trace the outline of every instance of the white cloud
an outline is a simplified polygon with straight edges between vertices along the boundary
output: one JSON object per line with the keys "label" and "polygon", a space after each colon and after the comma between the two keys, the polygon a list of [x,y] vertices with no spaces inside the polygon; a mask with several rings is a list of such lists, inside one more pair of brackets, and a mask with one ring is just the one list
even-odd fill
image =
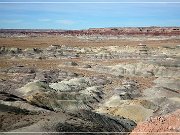
{"label": "white cloud", "polygon": [[171,19],[173,20],[169,20],[169,22],[174,23],[180,23],[180,19]]}
{"label": "white cloud", "polygon": [[57,23],[64,25],[71,25],[77,22],[73,21],[74,20],[56,20],[56,24]]}
{"label": "white cloud", "polygon": [[50,22],[52,20],[48,19],[44,19],[46,18],[42,19],[38,19],[38,21],[43,22]]}
{"label": "white cloud", "polygon": [[21,23],[22,21],[23,20],[18,20],[6,19],[2,19],[1,18],[0,23],[10,23],[12,24],[17,23]]}

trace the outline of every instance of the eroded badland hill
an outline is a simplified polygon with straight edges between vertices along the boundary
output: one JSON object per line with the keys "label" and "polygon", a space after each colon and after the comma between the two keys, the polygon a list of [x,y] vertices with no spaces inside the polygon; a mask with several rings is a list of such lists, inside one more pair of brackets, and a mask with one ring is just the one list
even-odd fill
{"label": "eroded badland hill", "polygon": [[163,28],[157,27],[149,27],[145,28],[118,28],[92,29],[79,31],[45,30],[1,30],[0,39],[0,132],[39,132],[38,134],[57,132],[72,134],[79,132],[86,134],[89,132],[92,134],[101,133],[115,134],[133,132],[130,134],[139,134],[140,131],[144,134],[149,134],[157,132],[176,133],[180,132],[180,59],[180,29],[176,27]]}

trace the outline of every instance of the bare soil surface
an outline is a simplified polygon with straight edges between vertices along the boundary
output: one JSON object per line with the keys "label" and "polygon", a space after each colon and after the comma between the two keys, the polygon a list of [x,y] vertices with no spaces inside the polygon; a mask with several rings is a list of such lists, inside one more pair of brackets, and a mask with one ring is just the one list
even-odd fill
{"label": "bare soil surface", "polygon": [[[88,36],[88,39],[81,36],[42,36],[30,37],[10,37],[0,38],[0,132],[7,132],[85,132],[100,132],[102,133],[109,132],[130,132],[133,130],[132,134],[138,134],[138,132],[148,132],[148,134],[155,132],[179,132],[178,126],[180,125],[178,108],[180,110],[180,68],[180,59],[180,39],[178,37],[151,37],[141,36],[134,38],[126,37],[126,39],[100,39]],[[161,117],[165,118],[165,125],[168,121],[168,126],[164,126],[162,122],[158,123],[155,119]],[[147,122],[149,119],[156,122]]]}

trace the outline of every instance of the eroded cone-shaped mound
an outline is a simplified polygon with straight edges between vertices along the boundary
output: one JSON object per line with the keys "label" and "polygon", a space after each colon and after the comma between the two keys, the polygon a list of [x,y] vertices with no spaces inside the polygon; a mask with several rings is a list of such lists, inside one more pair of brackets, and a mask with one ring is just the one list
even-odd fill
{"label": "eroded cone-shaped mound", "polygon": [[141,131],[142,133],[143,131],[143,135],[148,134],[156,134],[154,133],[158,134],[158,132],[163,132],[169,134],[176,134],[176,131],[178,135],[180,132],[180,109],[178,109],[178,110],[170,114],[163,116],[157,117],[150,119],[147,121],[139,123],[136,128],[132,131],[131,135],[139,135]]}

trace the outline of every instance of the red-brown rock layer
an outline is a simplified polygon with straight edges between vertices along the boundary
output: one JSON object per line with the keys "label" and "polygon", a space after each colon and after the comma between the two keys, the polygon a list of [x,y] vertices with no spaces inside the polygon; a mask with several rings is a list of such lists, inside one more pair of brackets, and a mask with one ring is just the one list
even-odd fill
{"label": "red-brown rock layer", "polygon": [[147,121],[139,123],[136,128],[132,131],[131,135],[137,135],[141,134],[145,135],[149,134],[147,135],[154,134],[161,134],[166,135],[164,134],[169,135],[171,134],[176,135],[180,134],[180,109],[170,114],[164,116],[152,118]]}
{"label": "red-brown rock layer", "polygon": [[22,34],[29,35],[33,34],[50,35],[71,35],[75,36],[82,35],[111,35],[115,36],[122,35],[148,35],[157,36],[162,35],[169,36],[176,35],[180,35],[180,27],[116,27],[114,28],[92,28],[85,30],[46,30],[40,29],[35,30],[21,29],[22,30],[14,29],[2,29],[1,28],[0,33]]}

